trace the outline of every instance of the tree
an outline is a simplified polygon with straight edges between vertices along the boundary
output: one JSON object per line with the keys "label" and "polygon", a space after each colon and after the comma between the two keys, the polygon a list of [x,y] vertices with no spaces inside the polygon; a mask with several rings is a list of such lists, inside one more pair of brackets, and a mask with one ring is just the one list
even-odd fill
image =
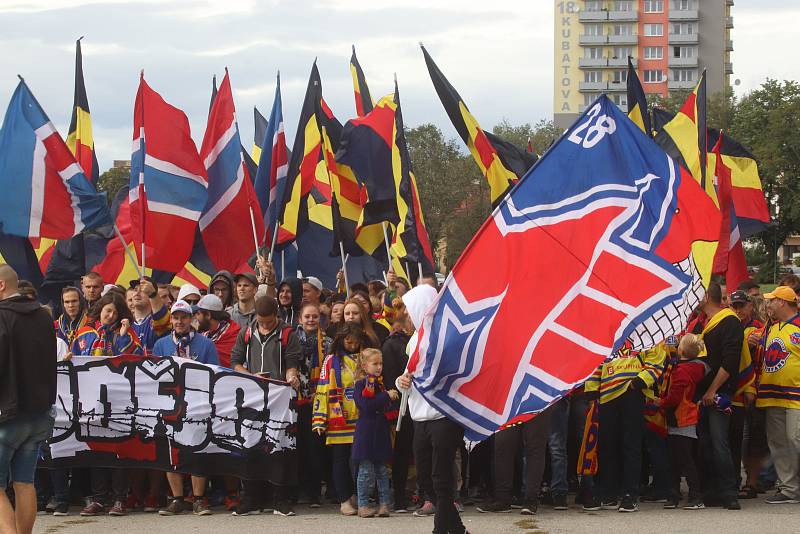
{"label": "tree", "polygon": [[108,202],[111,204],[115,195],[122,187],[129,184],[130,176],[130,169],[125,167],[112,167],[101,174],[96,185],[97,191],[106,192]]}
{"label": "tree", "polygon": [[519,126],[514,126],[506,119],[504,119],[492,129],[493,133],[506,140],[515,144],[521,148],[526,149],[529,138],[530,140],[534,154],[541,155],[549,148],[552,143],[560,137],[562,131],[556,127],[554,121],[542,119],[532,126],[528,123],[523,124]]}

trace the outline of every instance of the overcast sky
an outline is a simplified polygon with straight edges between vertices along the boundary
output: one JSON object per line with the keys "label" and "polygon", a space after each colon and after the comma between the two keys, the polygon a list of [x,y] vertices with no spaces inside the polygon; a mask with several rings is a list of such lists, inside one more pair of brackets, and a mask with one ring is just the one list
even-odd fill
{"label": "overcast sky", "polygon": [[[146,81],[169,102],[187,112],[196,144],[200,145],[206,122],[212,74],[221,77],[227,65],[231,76],[241,135],[248,150],[253,141],[253,105],[268,116],[273,99],[276,71],[280,70],[287,136],[291,145],[311,63],[317,58],[325,98],[342,123],[355,114],[349,68],[350,46],[354,43],[374,99],[391,91],[393,72],[398,76],[406,125],[435,122],[449,138],[456,136],[432,87],[418,44],[421,40],[485,129],[505,118],[516,124],[552,118],[553,4],[550,0],[292,0],[184,0],[180,1],[54,0],[0,0],[0,109],[4,110],[21,74],[64,137],[67,129],[73,96],[74,40],[82,35],[85,77],[100,167],[104,171],[114,159],[130,158],[133,104],[140,70],[144,68]],[[735,89],[739,96],[759,86],[765,78],[800,79],[800,63],[795,56],[800,3],[795,0],[737,0],[733,10],[734,78],[742,81]]]}

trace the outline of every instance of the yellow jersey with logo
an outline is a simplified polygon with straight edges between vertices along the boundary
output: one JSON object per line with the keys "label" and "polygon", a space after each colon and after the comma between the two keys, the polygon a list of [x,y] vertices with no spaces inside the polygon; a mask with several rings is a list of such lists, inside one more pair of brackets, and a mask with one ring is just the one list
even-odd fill
{"label": "yellow jersey with logo", "polygon": [[667,351],[663,343],[651,349],[640,352],[636,352],[624,349],[620,350],[618,356],[605,360],[585,383],[585,392],[600,391],[600,404],[604,404],[619,397],[628,390],[632,380],[637,377],[643,380],[647,387],[644,391],[645,396],[651,398],[655,396],[654,386],[660,378],[664,368]]}
{"label": "yellow jersey with logo", "polygon": [[756,406],[760,408],[767,407],[779,407],[800,409],[800,313],[787,321],[774,324],[769,330],[765,341],[761,371],[757,392]]}

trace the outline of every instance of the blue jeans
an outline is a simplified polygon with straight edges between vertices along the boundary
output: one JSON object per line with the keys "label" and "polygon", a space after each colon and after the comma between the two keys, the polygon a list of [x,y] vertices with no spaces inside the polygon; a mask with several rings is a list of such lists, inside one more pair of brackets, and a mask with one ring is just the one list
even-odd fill
{"label": "blue jeans", "polygon": [[20,415],[0,424],[0,490],[6,489],[9,478],[15,482],[33,484],[35,475],[35,471],[41,445],[51,434],[53,428],[54,420],[51,409],[39,414],[30,414]]}
{"label": "blue jeans", "polygon": [[[564,397],[547,410],[551,413],[550,424],[550,432],[548,441],[551,463],[551,494],[556,495],[566,495],[568,491],[567,468],[568,470],[567,440],[569,417],[569,397]],[[537,494],[528,488],[529,494]]]}
{"label": "blue jeans", "polygon": [[359,462],[357,481],[357,498],[359,507],[368,507],[370,495],[377,482],[378,494],[378,501],[380,505],[389,505],[391,500],[388,470],[385,463],[363,460]]}

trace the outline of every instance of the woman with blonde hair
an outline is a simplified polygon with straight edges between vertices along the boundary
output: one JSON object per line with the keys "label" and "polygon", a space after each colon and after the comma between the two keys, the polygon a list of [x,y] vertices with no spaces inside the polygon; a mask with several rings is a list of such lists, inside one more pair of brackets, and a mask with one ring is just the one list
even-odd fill
{"label": "woman with blonde hair", "polygon": [[357,300],[350,298],[345,301],[345,305],[343,311],[343,321],[346,323],[357,323],[362,327],[371,348],[379,348],[381,345],[379,338],[374,329],[371,320],[366,314],[364,308],[361,303]]}

